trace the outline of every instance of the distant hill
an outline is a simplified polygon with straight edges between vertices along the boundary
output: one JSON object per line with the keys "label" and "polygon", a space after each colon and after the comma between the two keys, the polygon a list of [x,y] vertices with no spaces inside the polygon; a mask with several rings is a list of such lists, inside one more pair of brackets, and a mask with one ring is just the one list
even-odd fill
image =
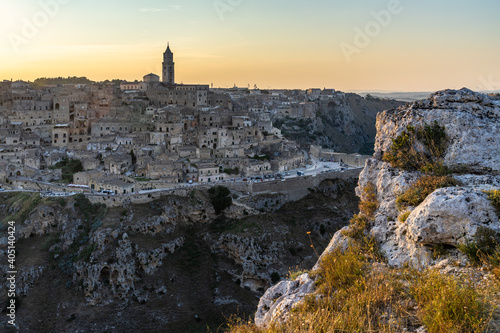
{"label": "distant hill", "polygon": [[376,92],[372,92],[368,94],[366,93],[360,93],[360,95],[365,96],[372,96],[384,99],[392,99],[400,101],[409,102],[411,102],[419,100],[429,98],[427,97],[433,93],[431,92],[396,92],[386,93]]}

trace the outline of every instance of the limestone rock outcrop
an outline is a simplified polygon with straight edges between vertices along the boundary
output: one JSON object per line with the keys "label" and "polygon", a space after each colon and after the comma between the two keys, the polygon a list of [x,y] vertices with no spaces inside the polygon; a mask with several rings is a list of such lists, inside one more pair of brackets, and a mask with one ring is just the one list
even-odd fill
{"label": "limestone rock outcrop", "polygon": [[[437,92],[425,100],[415,102],[399,108],[381,112],[377,117],[375,151],[373,158],[368,160],[360,176],[356,193],[360,198],[368,183],[373,185],[378,205],[371,222],[365,231],[365,235],[374,237],[389,266],[413,265],[420,268],[429,267],[438,263],[432,256],[432,246],[445,246],[448,250],[446,256],[463,263],[468,259],[456,248],[462,243],[472,241],[480,228],[487,228],[495,232],[500,232],[500,223],[498,214],[484,190],[500,189],[500,105],[487,96],[465,88],[460,90],[446,90]],[[425,174],[420,171],[404,171],[383,160],[384,153],[390,150],[395,139],[407,130],[408,126],[419,127],[433,124],[444,127],[447,139],[445,152],[440,157],[443,165],[453,172],[450,176],[455,179],[458,185],[436,189],[415,207],[410,205],[400,212],[396,203],[398,197]],[[275,320],[286,320],[287,313],[277,309],[293,307],[288,300],[299,301],[303,297],[296,297],[296,289],[284,290],[276,302],[270,303],[277,291],[272,287],[262,298],[255,318],[256,324],[262,327]],[[318,269],[322,257],[336,249],[344,250],[352,240],[345,235],[348,227],[336,233],[313,270]],[[426,146],[422,144],[415,148],[420,154],[428,153]],[[282,284],[299,284],[298,280]]]}
{"label": "limestone rock outcrop", "polygon": [[276,321],[283,321],[291,310],[307,295],[314,291],[314,280],[312,280],[306,272],[298,277],[293,281],[284,280],[269,289],[259,301],[258,309],[255,315],[255,322],[258,327],[265,327],[270,323]]}

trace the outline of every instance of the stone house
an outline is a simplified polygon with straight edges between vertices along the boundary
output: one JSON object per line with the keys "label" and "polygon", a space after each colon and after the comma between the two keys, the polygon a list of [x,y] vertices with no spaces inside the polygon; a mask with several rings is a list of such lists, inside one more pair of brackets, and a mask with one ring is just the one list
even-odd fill
{"label": "stone house", "polygon": [[211,163],[202,163],[198,165],[198,181],[201,183],[209,183],[221,180],[225,179],[224,178],[224,176],[220,174],[219,169],[219,167]]}
{"label": "stone house", "polygon": [[168,178],[176,182],[180,182],[182,178],[182,165],[177,165],[177,163],[170,162],[166,160],[158,160],[158,159],[148,163],[147,168],[147,172],[145,176],[149,178],[155,179],[162,178]]}
{"label": "stone house", "polygon": [[234,147],[223,148],[219,148],[214,150],[214,157],[217,158],[227,159],[232,158],[238,158],[243,157],[245,156],[244,152],[244,148],[236,146],[232,146]]}
{"label": "stone house", "polygon": [[93,137],[102,137],[108,135],[115,135],[119,133],[131,133],[133,128],[133,124],[129,122],[114,120],[102,119],[91,122],[91,132]]}
{"label": "stone house", "polygon": [[25,151],[24,164],[26,166],[37,170],[41,169],[41,157],[40,150],[38,149],[28,149]]}
{"label": "stone house", "polygon": [[250,159],[249,162],[248,166],[246,166],[243,170],[243,174],[246,176],[253,176],[271,173],[272,167],[271,168],[271,163],[268,161],[263,161]]}
{"label": "stone house", "polygon": [[70,126],[66,124],[57,124],[59,125],[55,125],[52,131],[52,144],[53,146],[62,147],[67,147],[68,143],[70,139]]}
{"label": "stone house", "polygon": [[233,116],[232,119],[232,126],[238,128],[250,127],[252,126],[252,122],[249,116]]}
{"label": "stone house", "polygon": [[115,137],[110,135],[110,136],[96,138],[92,138],[87,144],[87,150],[92,151],[100,151],[116,149],[118,146],[115,142]]}
{"label": "stone house", "polygon": [[194,146],[180,146],[177,150],[178,153],[180,158],[186,158],[195,159],[197,155],[197,148]]}
{"label": "stone house", "polygon": [[97,152],[82,150],[74,150],[70,152],[72,153],[68,153],[69,157],[80,160],[82,164],[83,170],[92,170],[97,169],[101,166],[101,162],[98,158],[98,154]]}
{"label": "stone house", "polygon": [[114,179],[106,178],[98,178],[90,181],[90,186],[91,190],[100,191],[108,191],[114,194],[128,194],[135,193],[136,189],[136,184],[130,180],[119,178],[112,178]]}
{"label": "stone house", "polygon": [[110,154],[104,158],[104,169],[108,171],[109,173],[114,174],[124,174],[132,168],[132,159],[130,154],[126,153],[115,153]]}
{"label": "stone house", "polygon": [[200,113],[199,118],[199,126],[203,128],[203,127],[212,128],[220,128],[223,126],[222,115],[218,113]]}
{"label": "stone house", "polygon": [[106,176],[102,172],[95,170],[91,170],[89,171],[78,172],[73,175],[73,184],[82,185],[86,185],[90,187],[92,183]]}
{"label": "stone house", "polygon": [[303,167],[305,164],[305,160],[304,156],[298,155],[293,156],[280,158],[274,158],[271,162],[271,169],[277,172],[281,172],[299,168]]}
{"label": "stone house", "polygon": [[145,177],[148,173],[147,171],[149,163],[153,162],[153,157],[148,155],[143,155],[145,156],[137,156],[136,160],[135,171],[136,176]]}

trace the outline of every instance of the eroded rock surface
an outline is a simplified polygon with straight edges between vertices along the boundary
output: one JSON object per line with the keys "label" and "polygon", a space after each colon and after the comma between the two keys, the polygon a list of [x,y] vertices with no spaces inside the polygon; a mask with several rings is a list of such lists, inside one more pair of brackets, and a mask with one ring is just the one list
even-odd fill
{"label": "eroded rock surface", "polygon": [[[425,100],[415,102],[399,108],[381,112],[377,117],[377,131],[374,157],[368,160],[360,176],[356,193],[361,198],[364,187],[373,183],[378,204],[373,223],[368,226],[366,236],[373,236],[390,266],[401,266],[408,264],[421,268],[440,265],[451,271],[451,262],[465,263],[468,259],[455,248],[464,242],[472,241],[480,228],[487,228],[495,232],[500,232],[499,216],[483,191],[500,188],[500,105],[486,96],[465,88],[460,90],[446,90],[437,92]],[[395,200],[424,174],[418,171],[407,171],[395,168],[382,160],[384,153],[390,149],[394,139],[404,132],[409,124],[415,127],[435,124],[444,126],[448,142],[442,158],[443,165],[456,172],[451,175],[460,185],[437,189],[416,207],[408,207],[399,212]],[[292,308],[305,297],[299,290],[304,276],[296,280],[283,282],[267,291],[261,299],[254,321],[263,328],[274,321],[285,321]],[[322,257],[335,250],[345,250],[352,240],[343,234],[350,229],[346,227],[337,232],[313,269],[318,270]],[[447,251],[445,258],[433,259],[432,246],[445,246]],[[406,211],[410,212],[404,222],[397,219]],[[415,148],[424,154],[427,150],[423,144]]]}

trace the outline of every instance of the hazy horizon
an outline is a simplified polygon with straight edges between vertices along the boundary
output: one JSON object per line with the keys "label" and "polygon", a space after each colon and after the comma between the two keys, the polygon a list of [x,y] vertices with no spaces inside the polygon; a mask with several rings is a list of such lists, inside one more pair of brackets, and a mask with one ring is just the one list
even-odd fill
{"label": "hazy horizon", "polygon": [[479,4],[464,0],[439,2],[403,0],[336,2],[318,0],[313,3],[299,0],[266,2],[259,0],[169,1],[149,0],[140,2],[122,1],[27,0],[8,3],[4,0],[0,20],[2,34],[0,45],[0,78],[32,80],[41,77],[85,76],[96,81],[114,78],[139,81],[147,73],[161,74],[162,55],[168,40],[174,55],[177,82],[212,84],[216,87],[257,86],[262,89],[287,89],[330,88],[344,91],[421,92],[467,87],[473,90],[496,91],[500,89],[500,67],[496,64],[500,54],[500,45],[494,41],[500,30],[496,17],[500,10],[500,3],[488,0]]}

